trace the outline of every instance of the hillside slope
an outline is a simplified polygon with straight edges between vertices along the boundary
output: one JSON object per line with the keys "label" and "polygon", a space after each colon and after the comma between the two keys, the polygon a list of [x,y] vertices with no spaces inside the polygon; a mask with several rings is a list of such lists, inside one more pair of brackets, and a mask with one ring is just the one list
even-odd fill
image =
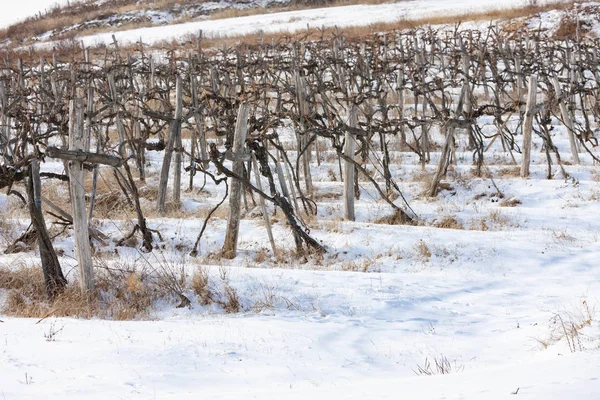
{"label": "hillside slope", "polygon": [[[528,0],[460,0],[456,1],[432,0],[395,1],[377,4],[367,0],[365,4],[319,8],[310,8],[312,3],[295,0],[263,0],[204,2],[151,2],[131,5],[125,0],[125,5],[107,7],[109,3],[95,0],[52,12],[40,19],[34,19],[15,25],[0,33],[0,45],[13,47],[33,44],[47,48],[55,47],[59,41],[67,39],[81,41],[86,47],[113,43],[113,34],[121,44],[133,44],[141,39],[148,44],[153,45],[163,42],[184,41],[202,31],[204,37],[216,39],[264,33],[269,34],[296,32],[307,28],[338,27],[371,27],[384,30],[428,23],[451,23],[470,21],[510,20],[521,16],[528,17],[557,8],[563,9],[570,1],[554,0],[532,2]],[[28,0],[38,2],[40,6],[49,0]]]}

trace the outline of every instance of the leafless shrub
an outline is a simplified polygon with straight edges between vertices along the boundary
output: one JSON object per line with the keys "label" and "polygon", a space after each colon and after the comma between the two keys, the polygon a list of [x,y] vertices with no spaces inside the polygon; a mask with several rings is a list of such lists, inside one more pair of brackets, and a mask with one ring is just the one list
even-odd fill
{"label": "leafless shrub", "polygon": [[56,321],[52,321],[50,324],[48,331],[44,333],[44,337],[46,341],[51,342],[52,342],[56,341],[57,335],[63,330],[65,326],[64,325],[59,328],[56,327]]}

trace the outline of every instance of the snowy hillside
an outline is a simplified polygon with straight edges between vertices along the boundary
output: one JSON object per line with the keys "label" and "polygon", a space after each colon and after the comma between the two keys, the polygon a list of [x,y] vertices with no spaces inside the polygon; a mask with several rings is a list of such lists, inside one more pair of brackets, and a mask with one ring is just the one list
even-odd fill
{"label": "snowy hillside", "polygon": [[4,1],[2,5],[2,11],[0,14],[0,29],[4,28],[19,21],[36,15],[41,12],[43,13],[50,8],[56,5],[62,5],[66,4],[68,0],[22,0],[18,1]]}
{"label": "snowy hillside", "polygon": [[[450,2],[442,0],[417,0],[395,1],[378,4],[369,4],[307,9],[283,12],[275,12],[237,17],[222,17],[214,19],[209,16],[214,12],[257,9],[261,7],[285,5],[285,1],[274,0],[267,3],[263,1],[234,2],[228,1],[204,2],[197,5],[174,8],[160,8],[159,4],[152,8],[131,8],[121,13],[107,12],[91,19],[49,30],[43,30],[26,41],[39,47],[50,48],[57,45],[56,40],[76,38],[86,46],[93,46],[113,43],[113,34],[122,45],[132,44],[143,38],[144,42],[151,45],[174,40],[183,41],[201,31],[206,38],[222,38],[261,33],[277,33],[296,32],[309,28],[363,26],[374,26],[378,24],[396,24],[416,20],[426,23],[428,18],[445,18],[454,17],[463,22],[468,22],[470,18],[478,17],[482,23],[491,21],[485,18],[486,13],[492,13],[501,10],[524,9],[528,13],[533,12],[529,8],[530,2],[526,0],[504,0],[500,1],[484,0],[463,0]],[[560,0],[535,1],[538,7],[556,4],[560,6],[569,2]],[[591,16],[593,27],[598,25],[597,10]],[[556,25],[559,21],[551,15],[542,19],[552,21]],[[36,0],[39,8],[44,4],[42,0]],[[91,31],[100,31],[91,35],[85,33]]]}

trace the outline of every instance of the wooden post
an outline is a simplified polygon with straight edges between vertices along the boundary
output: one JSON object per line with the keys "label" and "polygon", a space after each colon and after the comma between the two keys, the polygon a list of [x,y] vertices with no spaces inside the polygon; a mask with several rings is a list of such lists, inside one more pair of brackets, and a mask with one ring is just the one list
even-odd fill
{"label": "wooden post", "polygon": [[407,146],[405,129],[403,120],[404,120],[405,97],[404,94],[404,71],[402,65],[397,72],[396,91],[398,99],[398,114],[400,134],[400,147],[401,151],[405,151]]}
{"label": "wooden post", "polygon": [[126,136],[125,129],[122,122],[121,117],[120,109],[118,103],[118,94],[115,81],[114,76],[111,72],[108,76],[108,81],[111,94],[111,98],[113,103],[113,111],[115,114],[115,122],[117,130],[119,141],[119,154],[124,161],[128,158],[126,147],[125,148]]}
{"label": "wooden post", "polygon": [[176,90],[176,103],[175,120],[178,128],[173,132],[176,134],[175,145],[174,171],[173,190],[173,201],[176,207],[179,207],[180,203],[181,185],[182,154],[183,149],[181,128],[182,110],[183,106],[182,85],[181,77],[177,75]]}
{"label": "wooden post", "polygon": [[572,119],[563,96],[558,78],[555,76],[551,78],[552,82],[556,95],[559,105],[562,117],[567,131],[571,153],[575,164],[580,164],[577,146],[575,139],[574,128]]}
{"label": "wooden post", "polygon": [[[263,215],[265,221],[265,225],[273,253],[276,256],[277,252],[273,236],[272,231],[270,220],[264,198],[259,195],[259,202]],[[255,156],[253,152],[252,157],[253,168],[255,175],[257,187],[262,192],[262,185],[260,176],[259,167]]]}
{"label": "wooden post", "polygon": [[[180,77],[178,77],[176,87],[176,106],[175,117],[171,125],[168,143],[166,148],[161,171],[157,204],[158,210],[160,214],[164,214],[170,166],[174,147],[181,127],[182,105],[182,83]],[[179,178],[179,189],[180,187],[180,176]]]}
{"label": "wooden post", "polygon": [[532,110],[535,108],[537,89],[537,75],[531,75],[529,80],[528,93],[525,116],[522,129],[523,135],[521,169],[520,173],[521,177],[528,177],[530,172],[529,170],[530,164],[532,139],[533,119],[534,115]]}
{"label": "wooden post", "polygon": [[[230,186],[229,205],[229,212],[227,228],[224,245],[222,251],[223,257],[231,259],[235,258],[237,253],[237,245],[240,221],[242,186],[242,182],[238,179],[232,178]],[[240,105],[237,117],[233,147],[233,153],[240,154],[243,152],[248,129],[249,105],[244,102]],[[243,160],[237,157],[232,163],[232,172],[239,176],[243,176]]]}
{"label": "wooden post", "polygon": [[[69,161],[68,166],[72,204],[73,225],[75,238],[76,255],[80,277],[80,285],[83,293],[94,289],[93,268],[85,201],[84,176],[84,172],[82,163],[78,161]],[[80,99],[75,99],[70,102],[69,109],[69,150],[83,150],[85,141],[84,134],[84,102]]]}
{"label": "wooden post", "polygon": [[[349,161],[345,161],[344,166],[344,216],[345,220],[355,221],[354,195],[355,165]],[[354,157],[356,142],[353,134],[349,132],[345,132],[345,145],[344,152],[345,156],[351,159],[354,159]],[[348,125],[353,128],[357,128],[357,107],[353,104],[350,109]]]}
{"label": "wooden post", "polygon": [[[298,155],[305,147],[309,140],[305,118],[308,113],[308,106],[305,97],[305,87],[306,89],[305,80],[300,75],[297,70],[295,73],[295,80],[296,90],[298,109],[300,117],[300,128],[301,132],[296,132],[297,139]],[[310,166],[311,150],[310,145],[302,155],[302,164],[305,183],[305,188],[308,196],[312,198],[313,192],[313,187]]]}

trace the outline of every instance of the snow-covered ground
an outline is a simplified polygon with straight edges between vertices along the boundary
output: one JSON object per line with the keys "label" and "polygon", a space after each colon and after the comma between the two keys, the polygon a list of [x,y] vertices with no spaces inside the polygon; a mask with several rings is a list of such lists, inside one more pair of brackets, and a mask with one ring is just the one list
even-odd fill
{"label": "snow-covered ground", "polygon": [[58,4],[59,5],[66,4],[68,0],[23,0],[15,1],[3,0],[0,9],[0,29],[4,28],[28,17],[34,16],[40,12],[44,13],[48,9]]}
{"label": "snow-covered ground", "polygon": [[[486,155],[487,165],[505,199],[499,199],[490,179],[471,176],[470,153],[458,153],[459,165],[449,174],[449,187],[433,201],[419,195],[424,186],[418,161],[412,154],[393,152],[394,176],[422,222],[419,226],[388,225],[374,222],[391,211],[366,182],[361,182],[361,200],[357,204],[357,222],[341,222],[341,202],[332,193],[342,193],[336,163],[324,163],[313,171],[320,214],[310,225],[312,234],[330,250],[327,256],[304,263],[291,257],[279,264],[267,253],[264,261],[258,258],[269,246],[260,218],[243,219],[238,257],[231,262],[206,256],[222,246],[225,222],[221,217],[209,225],[198,259],[186,258],[203,221],[198,211],[217,201],[223,189],[208,184],[203,194],[183,194],[187,215],[181,218],[149,218],[148,225],[161,231],[164,239],[153,253],[145,256],[131,248],[118,247],[119,256],[114,256],[114,242],[102,251],[110,262],[157,265],[168,258],[190,274],[202,265],[216,282],[222,270],[228,270],[231,286],[237,290],[243,309],[241,313],[230,315],[217,308],[200,306],[191,292],[192,308],[177,309],[174,304],[160,304],[148,321],[79,320],[70,318],[18,319],[0,315],[0,399],[197,398],[198,394],[216,399],[259,398],[380,399],[402,396],[423,399],[502,399],[515,397],[530,399],[600,398],[600,326],[595,311],[599,306],[600,184],[593,161],[582,153],[582,166],[565,166],[573,178],[565,180],[556,170],[553,180],[545,179],[545,156],[536,137],[531,179],[517,178],[497,142]],[[61,237],[55,243],[70,281],[75,275],[72,237]],[[426,358],[433,366],[436,360],[448,360],[450,373],[442,376],[415,375],[420,366],[425,368]],[[274,230],[280,250],[293,248],[293,241],[285,223],[275,222]],[[102,220],[100,229],[118,240],[126,230],[120,220]],[[552,133],[566,163],[570,161],[564,129],[557,127]],[[4,265],[18,265],[36,257],[33,253],[0,257]],[[463,230],[434,227],[443,217],[453,217]],[[563,335],[573,324],[583,326],[576,334]],[[46,170],[61,170],[58,163],[44,164]],[[153,184],[157,170],[149,169],[149,184]],[[26,227],[26,220],[14,220],[15,225]],[[150,158],[156,169],[160,154]],[[3,208],[11,201],[1,194]],[[459,145],[466,146],[466,138],[460,136]],[[427,168],[432,175],[436,159]]]}

